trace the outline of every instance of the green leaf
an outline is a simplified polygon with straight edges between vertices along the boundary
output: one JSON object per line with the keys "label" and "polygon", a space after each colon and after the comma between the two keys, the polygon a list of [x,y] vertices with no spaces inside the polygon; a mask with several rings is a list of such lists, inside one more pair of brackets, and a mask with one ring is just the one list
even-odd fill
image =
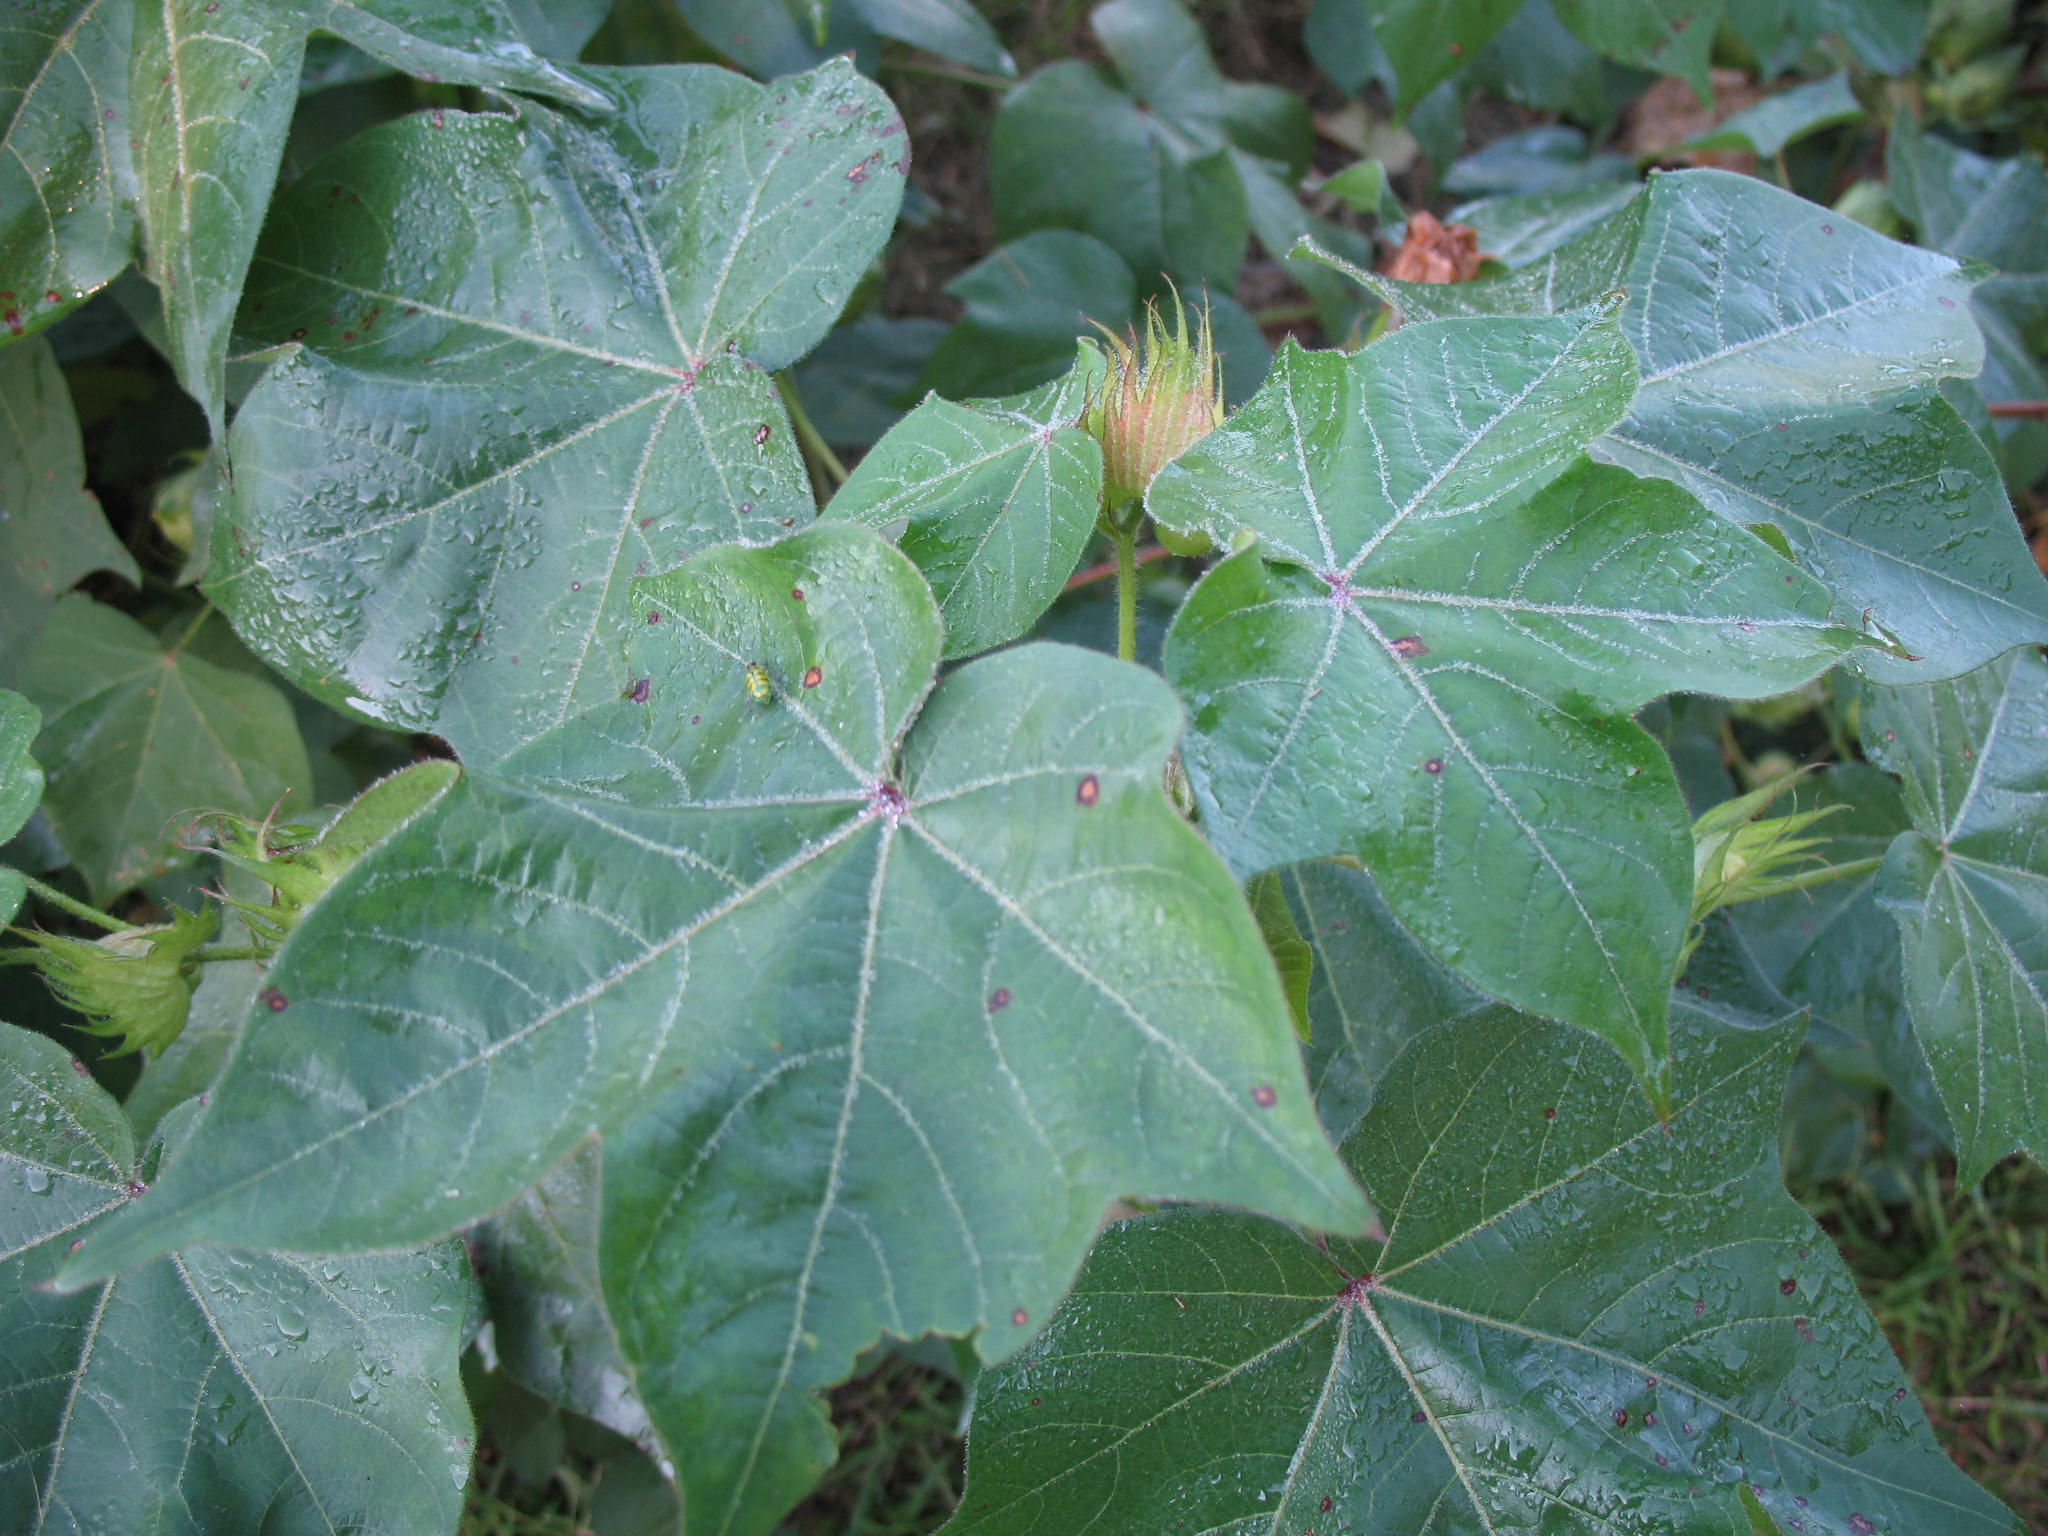
{"label": "green leaf", "polygon": [[0,1254],[0,1330],[10,1342],[0,1368],[12,1454],[0,1471],[0,1524],[17,1531],[212,1533],[261,1530],[287,1536],[343,1530],[447,1531],[459,1517],[472,1449],[458,1366],[468,1282],[461,1250],[332,1261],[205,1250],[174,1255],[83,1294],[51,1296],[39,1284],[81,1231],[127,1202],[158,1157],[170,1157],[191,1118],[178,1114],[139,1164],[118,1106],[50,1040],[0,1024],[0,1075],[16,1108],[0,1126]]}
{"label": "green leaf", "polygon": [[1092,390],[1099,390],[1105,368],[1099,351],[1085,346],[1066,378],[1012,399],[960,403],[930,397],[883,437],[827,506],[824,516],[849,519],[883,531],[907,523],[897,542],[930,581],[944,622],[946,658],[972,656],[1024,634],[1057,597],[1093,533],[1102,497],[1102,454],[1079,420]]}
{"label": "green leaf", "polygon": [[1790,145],[1826,128],[1858,120],[1864,115],[1846,74],[1838,74],[1771,94],[1747,109],[1731,116],[1710,131],[1687,142],[1687,149],[1725,148],[1740,149],[1766,158],[1778,155]]}
{"label": "green leaf", "polygon": [[[20,695],[0,690],[0,845],[8,842],[20,831],[41,802],[45,777],[29,751],[40,729],[40,712]],[[12,919],[25,897],[26,887],[19,871],[0,864],[0,924]]]}
{"label": "green leaf", "polygon": [[1321,1119],[1334,1133],[1348,1133],[1361,1116],[1390,1063],[1411,1037],[1487,1001],[1432,958],[1394,917],[1367,874],[1334,861],[1309,861],[1280,871],[1277,878],[1314,958],[1308,1005],[1311,1023],[1308,1056],[1309,1075]]}
{"label": "green leaf", "polygon": [[547,1177],[475,1230],[479,1269],[492,1322],[499,1369],[530,1392],[591,1419],[647,1447],[655,1437],[605,1307],[599,1272],[599,1253],[603,1152],[595,1139],[579,1148]]}
{"label": "green leaf", "polygon": [[15,678],[58,597],[89,572],[106,569],[139,584],[136,563],[115,537],[92,494],[84,488],[85,467],[79,431],[63,376],[46,341],[34,341],[0,352],[0,490],[0,682]]}
{"label": "green leaf", "polygon": [[1460,1020],[1411,1044],[1343,1152],[1381,1209],[1385,1242],[1319,1244],[1292,1229],[1236,1214],[1175,1210],[1109,1228],[1053,1323],[1027,1354],[979,1380],[961,1511],[946,1533],[1158,1529],[1163,1510],[1186,1532],[1602,1532],[1623,1536],[1744,1532],[1741,1488],[1785,1531],[2016,1533],[2015,1518],[1949,1463],[1829,1238],[1783,1192],[1773,1131],[1799,1026],[1738,1030],[1678,1009],[1674,1112],[1660,1124],[1611,1055],[1573,1031],[1496,1009]]}
{"label": "green leaf", "polygon": [[[1904,994],[1898,927],[1879,906],[1880,869],[1871,866],[1868,872],[1746,906],[1730,915],[1746,953],[1789,1001],[1814,1010],[1812,1041],[1861,1051],[1886,1084],[1932,1124],[1943,1125],[1946,1116],[1933,1092],[1924,1053],[1914,1036]],[[1909,823],[1897,781],[1865,763],[1844,763],[1831,766],[1800,803],[1837,809],[1815,828],[1824,841],[1819,851],[1830,865],[1875,864]]]}
{"label": "green leaf", "polygon": [[1287,903],[1278,872],[1267,871],[1253,877],[1245,886],[1245,894],[1281,981],[1298,1036],[1305,1042],[1310,1038],[1309,996],[1313,973],[1313,952],[1308,942],[1303,938]]}
{"label": "green leaf", "polygon": [[852,7],[875,32],[973,68],[1013,77],[1017,68],[993,27],[969,0],[839,0],[842,5]]}
{"label": "green leaf", "polygon": [[[990,177],[999,238],[1009,240],[1044,227],[1076,229],[1099,238],[1121,254],[1148,293],[1161,273],[1184,288],[1234,292],[1252,219],[1247,178],[1279,174],[1291,184],[1308,164],[1313,132],[1305,102],[1282,88],[1227,80],[1215,66],[1200,27],[1177,0],[1111,0],[1093,11],[1093,28],[1122,77],[1122,89],[1085,64],[1069,61],[1039,71],[1005,101],[992,139]],[[1089,146],[1085,157],[1072,154],[1077,143]],[[1273,254],[1284,255],[1291,233]]]}
{"label": "green leaf", "polygon": [[230,4],[208,11],[196,0],[165,0],[137,5],[131,64],[135,174],[146,258],[143,268],[161,290],[169,355],[185,388],[201,404],[217,439],[225,428],[224,370],[229,332],[278,169],[298,91],[307,25],[294,5]]}
{"label": "green leaf", "polygon": [[312,772],[288,702],[275,686],[248,671],[220,666],[186,652],[195,624],[185,620],[162,638],[112,608],[75,594],[59,602],[21,679],[21,689],[44,715],[36,752],[50,778],[44,806],[57,838],[85,877],[96,899],[105,900],[185,861],[180,820],[199,808],[222,809],[253,818],[310,804]]}
{"label": "green leaf", "polygon": [[930,689],[942,642],[937,609],[915,567],[869,530],[832,521],[765,550],[714,549],[636,591],[659,622],[638,627],[630,691],[494,767],[473,768],[433,809],[358,862],[280,948],[257,1018],[217,1086],[189,1156],[74,1262],[107,1273],[195,1241],[379,1249],[444,1232],[505,1204],[593,1133],[606,1134],[603,1284],[641,1395],[683,1478],[694,1521],[763,1530],[829,1458],[831,1439],[812,1392],[842,1378],[877,1334],[971,1333],[991,1359],[1019,1346],[1052,1309],[1111,1197],[1208,1198],[1269,1209],[1310,1226],[1357,1230],[1365,1214],[1316,1125],[1273,963],[1227,871],[1164,799],[1160,775],[1181,723],[1166,687],[1145,671],[1064,647],[1027,646],[967,665]]}
{"label": "green leaf", "polygon": [[950,327],[931,315],[894,318],[872,315],[836,328],[790,375],[810,418],[826,442],[842,452],[866,452],[923,396],[916,381]]}
{"label": "green leaf", "polygon": [[1452,76],[1499,32],[1516,10],[1521,0],[1367,0],[1373,17],[1373,32],[1399,80],[1395,112],[1403,117],[1438,85]]}
{"label": "green leaf", "polygon": [[1241,873],[1328,853],[1357,854],[1400,919],[1459,973],[1495,996],[1578,1022],[1609,1037],[1657,1092],[1665,1003],[1690,902],[1690,838],[1667,758],[1626,715],[1660,693],[1684,688],[1753,697],[1789,688],[1823,670],[1854,638],[1827,622],[1825,592],[1749,535],[1721,524],[1679,491],[1584,462],[1580,450],[1626,408],[1635,366],[1612,319],[1584,313],[1542,321],[1463,320],[1407,327],[1353,357],[1284,349],[1264,392],[1155,479],[1146,505],[1162,526],[1258,543],[1215,568],[1187,599],[1167,640],[1164,669],[1192,712],[1184,758],[1211,841]]}
{"label": "green leaf", "polygon": [[[1157,120],[1138,109],[1137,101],[1086,64],[1069,60],[1039,70],[1005,99],[991,142],[990,174],[997,238],[1007,242],[1041,229],[1068,228],[1096,237],[1117,251],[1147,290],[1160,286],[1159,273],[1188,290],[1234,290],[1249,231],[1244,189],[1227,149],[1163,136]],[[1071,151],[1076,143],[1090,146],[1078,160]]]}
{"label": "green leaf", "polygon": [[316,28],[333,31],[388,64],[455,83],[538,90],[592,109],[611,106],[605,94],[531,52],[500,0],[299,0],[295,3],[226,6],[191,0],[136,5],[130,0],[71,0],[0,32],[0,113],[7,116],[8,167],[0,173],[0,206],[23,210],[0,223],[0,270],[19,277],[2,317],[14,334],[45,324],[117,274],[132,252],[139,220],[148,271],[163,290],[170,356],[218,435],[225,417],[221,373],[230,325],[273,185],[299,86],[306,34]]}
{"label": "green leaf", "polygon": [[[1922,133],[1903,115],[1893,124],[1887,143],[1888,185],[1902,212],[1912,221],[1921,244],[1957,257],[1986,262],[2000,269],[1976,285],[1971,308],[1985,338],[1984,367],[1977,384],[1987,400],[2016,401],[2048,399],[2048,374],[2036,344],[2048,317],[2048,261],[2037,234],[2048,220],[2048,176],[2039,160],[2027,154],[1993,161]],[[2048,467],[2048,423],[2005,419],[1997,423],[2007,480],[2017,488],[2032,484]]]}
{"label": "green leaf", "polygon": [[1043,229],[1010,241],[948,283],[945,291],[963,305],[963,317],[938,346],[919,379],[923,386],[953,400],[1015,395],[1057,379],[1073,365],[1076,338],[1093,334],[1091,320],[1115,330],[1132,323],[1141,311],[1137,285],[1130,268],[1114,249],[1092,236],[1065,229]]}
{"label": "green leaf", "polygon": [[13,338],[46,327],[114,277],[130,260],[134,238],[134,180],[127,101],[127,70],[132,38],[132,0],[56,0],[32,8],[10,7],[0,26],[0,195],[0,273],[6,274],[8,291],[0,303],[0,323]]}
{"label": "green leaf", "polygon": [[[1631,299],[1622,323],[1642,367],[1642,385],[1626,419],[1592,447],[1596,456],[1680,484],[1734,523],[1775,525],[1805,566],[1836,591],[1839,617],[1894,637],[1914,660],[1872,649],[1859,654],[1858,666],[1882,683],[1926,682],[1963,674],[2017,644],[2048,640],[2048,590],[2028,555],[1994,465],[1937,385],[1978,372],[1984,348],[1967,306],[1971,279],[1948,257],[1894,243],[1850,220],[1752,179],[1711,170],[1662,175],[1653,184],[1623,280]],[[1557,253],[1541,284],[1517,275],[1464,285],[1403,285],[1398,302],[1409,315],[1544,312],[1607,282],[1620,230]]]}
{"label": "green leaf", "polygon": [[1962,679],[1925,688],[1868,691],[1862,706],[1862,740],[1873,761],[1899,776],[1912,827],[1891,844],[1878,894],[1898,923],[1903,949],[1906,1002],[1955,1137],[1959,1180],[1969,1185],[2015,1147],[2048,1158],[2048,788],[2048,661],[2024,648]]}
{"label": "green leaf", "polygon": [[1640,0],[1551,0],[1560,20],[1589,47],[1617,62],[1684,79],[1702,103],[1710,103],[1713,95],[1709,67],[1715,36],[1721,20],[1724,0],[1660,0],[1647,4]]}
{"label": "green leaf", "polygon": [[591,73],[628,105],[601,133],[529,103],[519,118],[432,112],[375,129],[312,168],[277,200],[243,313],[254,340],[307,342],[254,389],[233,426],[236,494],[217,522],[207,588],[254,650],[316,696],[385,725],[441,733],[470,764],[495,760],[621,688],[625,637],[641,620],[628,584],[718,541],[771,539],[814,507],[786,417],[765,370],[787,366],[819,341],[889,230],[902,189],[902,128],[881,93],[842,61],[766,88],[708,66]]}

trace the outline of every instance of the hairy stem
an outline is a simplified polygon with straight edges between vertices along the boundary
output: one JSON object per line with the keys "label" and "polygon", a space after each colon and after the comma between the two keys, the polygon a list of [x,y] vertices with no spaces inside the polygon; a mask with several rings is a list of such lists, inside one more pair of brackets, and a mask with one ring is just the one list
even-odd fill
{"label": "hairy stem", "polygon": [[22,872],[21,877],[30,891],[40,899],[81,920],[113,932],[125,930],[133,925],[69,896],[31,875]]}
{"label": "hairy stem", "polygon": [[1114,545],[1117,588],[1117,655],[1121,661],[1132,662],[1136,661],[1136,604],[1138,585],[1138,571],[1135,553],[1137,531],[1135,518],[1119,518],[1112,536]]}

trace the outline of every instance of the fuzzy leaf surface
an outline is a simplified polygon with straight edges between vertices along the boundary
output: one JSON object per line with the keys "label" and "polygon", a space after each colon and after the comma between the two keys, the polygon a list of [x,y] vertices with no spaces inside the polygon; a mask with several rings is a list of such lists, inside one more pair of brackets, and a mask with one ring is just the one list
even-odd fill
{"label": "fuzzy leaf surface", "polygon": [[114,896],[182,861],[179,820],[201,806],[259,819],[275,808],[291,811],[312,804],[312,773],[290,704],[278,689],[259,675],[203,659],[187,647],[195,626],[185,621],[160,637],[116,609],[75,594],[58,603],[21,678],[21,690],[43,713],[37,752],[50,781],[44,805],[53,830],[98,899]]}
{"label": "fuzzy leaf surface", "polygon": [[1930,687],[1870,690],[1862,702],[1862,739],[1873,761],[1899,775],[1913,830],[1901,833],[1888,852],[1877,893],[1900,926],[1907,1006],[1955,1135],[1960,1180],[1969,1184],[2015,1148],[2048,1157],[2048,661],[2023,648],[1964,678]]}
{"label": "fuzzy leaf surface", "polygon": [[914,566],[870,530],[829,521],[768,550],[716,549],[637,589],[643,608],[632,690],[491,768],[473,769],[430,810],[357,863],[287,939],[185,1159],[73,1262],[104,1274],[197,1242],[345,1251],[438,1235],[505,1204],[594,1132],[606,1135],[602,1282],[643,1402],[681,1472],[694,1527],[765,1530],[829,1460],[832,1440],[813,1392],[842,1378],[877,1334],[971,1333],[991,1358],[1019,1346],[1053,1308],[1111,1198],[1127,1192],[1256,1206],[1320,1228],[1358,1230],[1367,1216],[1316,1122],[1275,969],[1231,876],[1163,797],[1159,777],[1181,724],[1171,693],[1145,671],[1064,647],[1030,646],[978,661],[931,686],[942,642],[936,607]]}
{"label": "fuzzy leaf surface", "polygon": [[1240,1215],[1182,1210],[1133,1219],[1106,1231],[1059,1314],[1030,1351],[979,1380],[963,1502],[947,1533],[1157,1529],[1199,1533],[1355,1532],[1360,1536],[1481,1536],[1520,1530],[1622,1536],[1750,1536],[1738,1498],[1744,1488],[1781,1531],[2015,1533],[2015,1518],[1949,1463],[1829,1238],[1782,1190],[1772,1134],[1799,1025],[1736,1029],[1682,1007],[1675,1011],[1676,1094],[1667,1130],[1610,1054],[1583,1035],[1498,1008],[1463,1018],[1410,1044],[1343,1152],[1381,1210],[1385,1241],[1313,1243],[1295,1230]]}
{"label": "fuzzy leaf surface", "polygon": [[1680,491],[1585,461],[1582,449],[1627,407],[1635,364],[1613,320],[1583,312],[1547,320],[1465,320],[1407,327],[1353,357],[1285,349],[1264,392],[1154,479],[1147,506],[1163,526],[1258,542],[1213,570],[1183,605],[1167,641],[1164,669],[1192,712],[1184,758],[1211,840],[1242,873],[1334,852],[1359,856],[1398,917],[1460,974],[1492,994],[1607,1034],[1654,1087],[1663,1059],[1663,1015],[1690,892],[1690,836],[1667,758],[1626,715],[1663,691],[1694,690],[1753,696],[1788,688],[1826,668],[1855,638],[1828,622],[1826,592],[1748,534],[1726,528]]}
{"label": "fuzzy leaf surface", "polygon": [[14,679],[58,597],[91,571],[106,569],[137,583],[141,577],[133,559],[115,537],[95,498],[85,488],[85,465],[78,426],[65,380],[46,341],[31,341],[0,352],[0,683]]}
{"label": "fuzzy leaf surface", "polygon": [[635,576],[669,568],[713,542],[770,540],[813,508],[800,459],[767,371],[790,364],[819,340],[891,227],[902,185],[902,126],[880,92],[841,61],[767,87],[708,66],[589,72],[626,105],[595,129],[529,103],[520,117],[427,113],[372,130],[314,166],[277,200],[242,315],[252,340],[306,342],[253,390],[232,431],[237,492],[218,523],[208,590],[257,652],[320,698],[389,726],[437,731],[470,763],[493,761],[619,689]]}
{"label": "fuzzy leaf surface", "polygon": [[[1867,650],[1857,665],[1883,683],[1925,682],[1964,674],[2017,644],[2048,640],[2048,588],[2032,565],[1991,457],[1937,387],[1942,379],[1976,376],[1985,350],[1970,310],[1971,279],[1952,258],[1887,240],[1853,221],[1753,179],[1713,170],[1667,174],[1613,217],[1621,227],[1584,233],[1532,273],[1460,285],[1376,284],[1408,314],[1542,313],[1579,303],[1618,281],[1630,297],[1621,322],[1642,367],[1642,386],[1626,418],[1592,447],[1595,456],[1680,484],[1734,523],[1778,527],[1806,567],[1833,589],[1844,622],[1880,625],[1919,660]],[[1641,228],[1626,244],[1624,220]]]}
{"label": "fuzzy leaf surface", "polygon": [[89,1291],[60,1297],[38,1287],[77,1235],[122,1205],[189,1126],[190,1112],[175,1114],[139,1162],[122,1111],[55,1043],[0,1024],[0,1078],[16,1108],[0,1130],[0,1398],[6,1401],[10,1455],[0,1465],[0,1524],[36,1536],[146,1530],[188,1536],[234,1530],[329,1536],[337,1530],[450,1530],[459,1516],[472,1450],[458,1361],[467,1306],[467,1267],[460,1250],[310,1262],[276,1254],[175,1254]]}
{"label": "fuzzy leaf surface", "polygon": [[1102,457],[1098,443],[1079,423],[1091,391],[1099,388],[1105,367],[1100,353],[1086,346],[1065,378],[1013,399],[952,402],[931,396],[893,427],[861,462],[824,511],[880,530],[907,523],[897,544],[925,574],[939,602],[948,659],[976,655],[1025,633],[1059,594],[1094,530],[1101,497]]}

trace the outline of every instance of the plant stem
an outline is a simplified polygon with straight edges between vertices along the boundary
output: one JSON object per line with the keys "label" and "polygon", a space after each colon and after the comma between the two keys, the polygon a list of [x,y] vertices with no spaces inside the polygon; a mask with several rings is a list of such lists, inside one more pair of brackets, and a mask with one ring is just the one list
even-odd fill
{"label": "plant stem", "polygon": [[[1072,591],[1116,576],[1117,568],[1113,560],[1083,568],[1067,579],[1062,591]],[[1170,556],[1173,552],[1160,545],[1149,545],[1135,551],[1134,559],[1137,565],[1142,566]]]}
{"label": "plant stem", "polygon": [[1136,518],[1127,521],[1119,519],[1113,533],[1117,586],[1117,655],[1120,660],[1130,662],[1136,661],[1136,607],[1138,574],[1135,556],[1136,534]]}
{"label": "plant stem", "polygon": [[1298,323],[1316,318],[1315,306],[1310,301],[1291,304],[1282,304],[1263,307],[1250,312],[1254,323],[1261,327]]}
{"label": "plant stem", "polygon": [[2048,400],[2010,401],[1988,402],[1987,411],[1993,418],[2008,419],[2035,419],[2048,420]]}
{"label": "plant stem", "polygon": [[82,920],[112,932],[125,930],[132,925],[85,903],[81,902],[31,875],[23,873],[21,877],[30,891],[44,901]]}
{"label": "plant stem", "polygon": [[776,384],[792,422],[799,444],[808,460],[822,470],[834,488],[844,485],[849,477],[849,471],[812,422],[805,411],[793,381],[788,374],[776,374]]}
{"label": "plant stem", "polygon": [[203,963],[213,963],[262,960],[266,956],[255,946],[208,945],[200,947],[191,952],[190,958]]}

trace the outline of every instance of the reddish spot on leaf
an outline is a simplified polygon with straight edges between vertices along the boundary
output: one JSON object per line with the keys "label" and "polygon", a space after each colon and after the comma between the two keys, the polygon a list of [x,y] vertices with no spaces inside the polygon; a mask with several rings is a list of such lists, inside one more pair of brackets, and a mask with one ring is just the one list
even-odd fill
{"label": "reddish spot on leaf", "polygon": [[1077,788],[1075,798],[1077,803],[1084,807],[1093,806],[1099,801],[1100,787],[1098,776],[1090,773],[1082,779]]}
{"label": "reddish spot on leaf", "polygon": [[648,702],[651,690],[651,680],[646,678],[634,680],[628,696],[631,701],[637,704],[644,704]]}
{"label": "reddish spot on leaf", "polygon": [[763,423],[757,427],[752,435],[752,442],[758,447],[765,445],[768,441],[771,434],[771,428],[769,424]]}
{"label": "reddish spot on leaf", "polygon": [[1557,1115],[1557,1111],[1554,1107],[1550,1107],[1543,1110],[1543,1115],[1546,1121],[1554,1121]]}
{"label": "reddish spot on leaf", "polygon": [[1412,659],[1428,654],[1428,648],[1417,635],[1394,638],[1390,643],[1390,648],[1394,654],[1404,659]]}
{"label": "reddish spot on leaf", "polygon": [[1834,232],[1832,224],[1823,224],[1820,228],[1823,235],[1830,235]]}
{"label": "reddish spot on leaf", "polygon": [[1442,773],[1444,766],[1443,760],[1436,758],[1431,758],[1424,763],[1424,772],[1434,775]]}
{"label": "reddish spot on leaf", "polygon": [[1319,1512],[1327,1513],[1333,1508],[1333,1501],[1331,1497],[1326,1496],[1320,1501]]}
{"label": "reddish spot on leaf", "polygon": [[147,1186],[140,1181],[128,1180],[124,1186],[126,1194],[131,1198],[141,1196],[146,1190]]}
{"label": "reddish spot on leaf", "polygon": [[1261,1085],[1253,1088],[1251,1094],[1254,1104],[1261,1108],[1269,1108],[1274,1106],[1277,1101],[1277,1093],[1273,1087],[1266,1085]]}
{"label": "reddish spot on leaf", "polygon": [[352,341],[356,339],[357,333],[353,331],[348,331],[343,333],[341,339],[345,341]]}
{"label": "reddish spot on leaf", "polygon": [[1656,1423],[1656,1417],[1654,1413],[1646,1412],[1643,1416],[1643,1422],[1646,1427],[1654,1427]]}
{"label": "reddish spot on leaf", "polygon": [[45,292],[44,298],[47,303],[54,304],[61,302],[61,296],[59,292],[55,290],[49,290]]}
{"label": "reddish spot on leaf", "polygon": [[1859,1513],[1853,1513],[1849,1516],[1846,1528],[1856,1536],[1871,1536],[1875,1529],[1873,1522],[1865,1516]]}
{"label": "reddish spot on leaf", "polygon": [[89,1067],[80,1059],[73,1058],[71,1064],[74,1071],[79,1075],[87,1077],[91,1076]]}
{"label": "reddish spot on leaf", "polygon": [[793,600],[800,602],[805,600],[805,595],[802,588],[792,588],[790,595]]}
{"label": "reddish spot on leaf", "polygon": [[659,623],[661,619],[661,615],[659,610],[648,610],[645,621],[649,625],[654,625]]}
{"label": "reddish spot on leaf", "polygon": [[287,998],[277,987],[264,987],[258,994],[258,999],[268,1011],[275,1013],[284,1011],[288,1005]]}
{"label": "reddish spot on leaf", "polygon": [[1652,1389],[1656,1388],[1659,1383],[1659,1378],[1652,1376],[1646,1377],[1646,1387]]}
{"label": "reddish spot on leaf", "polygon": [[295,340],[302,340],[307,334],[305,327],[299,327],[293,329],[290,333],[290,339]]}
{"label": "reddish spot on leaf", "polygon": [[1953,299],[1945,297],[1941,297],[1937,300],[1941,306],[1947,308],[1954,308],[1955,306]]}
{"label": "reddish spot on leaf", "polygon": [[817,687],[822,679],[822,672],[820,667],[814,665],[807,669],[802,678],[801,683],[804,688],[809,689]]}
{"label": "reddish spot on leaf", "polygon": [[1794,1294],[1797,1288],[1796,1278],[1786,1277],[1779,1282],[1779,1289],[1782,1295],[1789,1297]]}
{"label": "reddish spot on leaf", "polygon": [[1010,1316],[1010,1320],[1014,1326],[1021,1327],[1026,1325],[1028,1321],[1028,1313],[1020,1307],[1013,1310]]}
{"label": "reddish spot on leaf", "polygon": [[1695,1303],[1693,1309],[1693,1314],[1696,1319],[1704,1316],[1706,1310],[1706,1306],[1703,1300]]}
{"label": "reddish spot on leaf", "polygon": [[1815,1342],[1809,1321],[1806,1317],[1795,1317],[1794,1322],[1795,1329],[1802,1339],[1809,1343]]}
{"label": "reddish spot on leaf", "polygon": [[1427,1418],[1426,1411],[1417,1409],[1411,1413],[1411,1423],[1418,1424],[1426,1422]]}
{"label": "reddish spot on leaf", "polygon": [[1613,1414],[1613,1421],[1617,1427],[1626,1427],[1629,1421],[1629,1415],[1626,1409],[1616,1409]]}
{"label": "reddish spot on leaf", "polygon": [[989,996],[987,1000],[987,1007],[990,1012],[999,1011],[1008,1006],[1012,999],[1012,995],[1008,988],[998,987]]}

